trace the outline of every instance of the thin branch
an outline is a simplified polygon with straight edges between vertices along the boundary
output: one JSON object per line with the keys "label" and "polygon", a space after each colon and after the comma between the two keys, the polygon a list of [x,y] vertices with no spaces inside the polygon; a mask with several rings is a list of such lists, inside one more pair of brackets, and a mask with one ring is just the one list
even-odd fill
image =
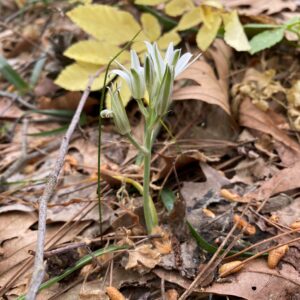
{"label": "thin branch", "polygon": [[12,99],[12,101],[17,101],[22,105],[29,109],[35,109],[37,108],[33,105],[29,103],[25,100],[19,95],[16,93],[11,93],[3,91],[0,91],[0,96],[5,97]]}
{"label": "thin branch", "polygon": [[52,196],[58,181],[59,173],[63,166],[65,155],[66,155],[71,137],[76,127],[79,122],[81,113],[88,97],[93,83],[96,78],[100,75],[101,70],[99,70],[94,76],[90,77],[87,87],[84,92],[81,98],[75,113],[70,124],[65,136],[63,138],[60,148],[57,160],[54,168],[49,176],[46,187],[43,194],[39,200],[39,221],[35,260],[34,265],[33,273],[27,295],[26,296],[26,300],[35,300],[39,287],[43,280],[44,274],[44,248],[46,227],[47,209],[47,204]]}

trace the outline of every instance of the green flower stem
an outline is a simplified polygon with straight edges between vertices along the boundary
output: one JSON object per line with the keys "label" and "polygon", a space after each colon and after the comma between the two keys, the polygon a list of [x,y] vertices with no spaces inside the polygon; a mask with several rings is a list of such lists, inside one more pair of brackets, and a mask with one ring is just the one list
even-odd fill
{"label": "green flower stem", "polygon": [[151,117],[145,124],[146,126],[145,131],[145,135],[144,146],[148,151],[148,153],[144,155],[144,181],[143,185],[144,191],[143,195],[144,209],[144,214],[148,233],[151,234],[154,227],[158,226],[158,219],[156,209],[152,200],[150,196],[150,175],[151,159],[152,139],[153,131],[153,127],[151,123]]}
{"label": "green flower stem", "polygon": [[143,155],[149,154],[149,150],[145,148],[146,147],[140,145],[136,139],[129,133],[127,134],[126,135],[126,136],[128,139],[133,145],[134,146],[142,153],[145,154]]}

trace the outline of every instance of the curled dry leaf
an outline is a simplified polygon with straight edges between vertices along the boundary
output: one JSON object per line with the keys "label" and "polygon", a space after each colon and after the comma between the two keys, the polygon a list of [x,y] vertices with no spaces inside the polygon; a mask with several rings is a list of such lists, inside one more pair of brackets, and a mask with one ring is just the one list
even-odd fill
{"label": "curled dry leaf", "polygon": [[119,290],[112,286],[110,286],[106,288],[106,292],[110,299],[111,300],[125,300],[125,298],[121,292]]}
{"label": "curled dry leaf", "polygon": [[149,244],[145,244],[135,248],[134,250],[130,250],[128,260],[125,267],[126,270],[131,269],[137,269],[138,272],[143,273],[144,273],[152,269],[160,262],[160,258],[161,256],[158,250],[151,247],[153,246]]}
{"label": "curled dry leaf", "polygon": [[268,112],[264,112],[259,109],[251,102],[249,98],[245,98],[242,102],[239,108],[239,124],[246,127],[271,135],[275,140],[281,142],[285,148],[280,152],[292,151],[294,159],[292,163],[299,161],[300,153],[300,146],[283,131],[278,128],[278,124],[274,120],[279,116],[274,112],[268,109]]}
{"label": "curled dry leaf", "polygon": [[219,269],[219,276],[221,277],[225,277],[229,275],[237,272],[241,270],[243,267],[244,266],[241,261],[233,261],[222,265]]}
{"label": "curled dry leaf", "polygon": [[283,245],[283,246],[276,248],[270,251],[268,257],[268,264],[269,268],[273,269],[277,266],[279,262],[283,257],[285,255],[289,248],[288,245]]}
{"label": "curled dry leaf", "polygon": [[235,223],[237,224],[237,228],[242,229],[243,229],[245,234],[248,235],[254,235],[256,232],[256,228],[238,215],[236,213],[233,218]]}
{"label": "curled dry leaf", "polygon": [[264,182],[256,191],[248,193],[245,197],[259,200],[269,198],[273,195],[295,189],[300,187],[299,177],[300,175],[300,161],[292,166],[284,169],[278,172],[270,179]]}

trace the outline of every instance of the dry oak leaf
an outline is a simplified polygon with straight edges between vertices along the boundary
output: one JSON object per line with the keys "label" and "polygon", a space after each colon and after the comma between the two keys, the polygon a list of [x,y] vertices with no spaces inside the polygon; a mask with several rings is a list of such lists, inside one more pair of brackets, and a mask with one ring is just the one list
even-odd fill
{"label": "dry oak leaf", "polygon": [[300,187],[300,180],[299,182],[300,174],[300,161],[291,167],[286,168],[280,171],[276,174],[270,179],[264,182],[256,191],[246,194],[246,198],[250,197],[251,199],[255,199],[260,200],[269,198],[273,195],[291,190],[295,189]]}
{"label": "dry oak leaf", "polygon": [[299,273],[295,268],[288,264],[282,264],[282,268],[279,270],[270,270],[265,261],[266,260],[258,259],[250,262],[239,272],[229,276],[230,282],[222,283],[215,283],[211,286],[204,289],[203,292],[221,295],[230,295],[249,300],[271,300],[270,296],[272,295],[272,299],[292,299],[292,296],[299,295],[300,287]]}
{"label": "dry oak leaf", "polygon": [[221,0],[224,4],[226,8],[231,9],[237,9],[240,14],[250,15],[259,15],[263,14],[265,15],[269,15],[281,12],[286,10],[295,11],[297,7],[297,1],[291,0],[272,0],[271,2],[268,0],[250,0],[252,1],[246,0]]}
{"label": "dry oak leaf", "polygon": [[151,244],[143,244],[145,245],[138,246],[133,250],[128,251],[129,255],[127,263],[125,267],[126,270],[136,268],[140,273],[144,273],[154,268],[160,261],[161,256],[158,250],[153,248]]}
{"label": "dry oak leaf", "polygon": [[181,74],[178,76],[178,80],[192,80],[194,84],[175,89],[173,95],[173,100],[186,100],[191,99],[200,100],[210,104],[218,105],[220,107],[230,116],[230,107],[228,97],[228,77],[232,52],[230,48],[221,40],[216,40],[211,48],[208,52],[208,55],[213,59],[218,77],[214,72],[213,68],[205,61],[197,61]]}
{"label": "dry oak leaf", "polygon": [[[277,127],[275,121],[274,123],[274,118],[271,117],[269,111],[266,113],[257,108],[250,100],[251,99],[247,98],[242,101],[240,106],[239,113],[239,121],[240,125],[266,133],[272,136],[273,138],[282,143],[286,146],[292,149],[297,153],[300,153],[300,147],[298,143],[297,143],[289,137],[281,130]],[[273,115],[277,115],[274,112]]]}

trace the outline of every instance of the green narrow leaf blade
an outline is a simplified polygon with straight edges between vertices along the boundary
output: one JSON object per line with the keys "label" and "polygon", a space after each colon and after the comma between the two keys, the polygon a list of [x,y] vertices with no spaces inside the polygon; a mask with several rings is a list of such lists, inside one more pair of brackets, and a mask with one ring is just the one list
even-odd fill
{"label": "green narrow leaf blade", "polygon": [[249,53],[254,54],[260,51],[271,47],[280,42],[283,38],[285,29],[281,27],[276,29],[264,31],[256,35],[251,39],[250,43],[251,49]]}
{"label": "green narrow leaf blade", "polygon": [[0,55],[0,71],[6,80],[13,85],[22,93],[26,92],[29,88],[29,86],[22,78],[10,65],[4,57]]}
{"label": "green narrow leaf blade", "polygon": [[173,210],[175,199],[176,201],[176,197],[173,191],[167,188],[163,188],[160,194],[161,199],[164,205],[168,212],[170,212]]}

